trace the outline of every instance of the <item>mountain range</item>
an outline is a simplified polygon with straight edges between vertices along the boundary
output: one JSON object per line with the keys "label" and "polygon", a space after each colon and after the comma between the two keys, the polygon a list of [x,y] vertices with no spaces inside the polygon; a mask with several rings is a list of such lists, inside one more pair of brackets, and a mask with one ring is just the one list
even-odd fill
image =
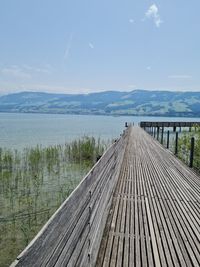
{"label": "mountain range", "polygon": [[57,94],[34,92],[23,92],[5,95],[0,97],[0,112],[40,113],[76,114],[116,115],[129,115],[152,116],[177,116],[200,117],[200,92],[183,92],[161,91],[135,90],[134,91],[128,92],[108,91],[96,93],[84,94]]}

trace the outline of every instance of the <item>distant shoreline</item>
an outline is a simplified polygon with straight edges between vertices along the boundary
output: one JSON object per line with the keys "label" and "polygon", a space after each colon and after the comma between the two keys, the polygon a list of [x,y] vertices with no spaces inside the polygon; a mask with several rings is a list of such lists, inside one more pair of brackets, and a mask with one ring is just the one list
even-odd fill
{"label": "distant shoreline", "polygon": [[156,117],[177,118],[200,118],[200,116],[196,115],[189,115],[173,114],[175,115],[161,114],[157,115],[153,114],[133,114],[135,115],[129,114],[115,114],[117,115],[109,114],[105,113],[105,114],[85,113],[82,114],[78,113],[66,113],[44,112],[26,112],[8,111],[0,111],[1,114],[27,114],[50,115],[69,115],[86,116],[101,116],[118,117]]}

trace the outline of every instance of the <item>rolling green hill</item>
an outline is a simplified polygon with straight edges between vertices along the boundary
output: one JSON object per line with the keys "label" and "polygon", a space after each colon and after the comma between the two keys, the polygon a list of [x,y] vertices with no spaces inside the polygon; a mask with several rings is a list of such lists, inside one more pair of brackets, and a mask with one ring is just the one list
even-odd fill
{"label": "rolling green hill", "polygon": [[55,94],[32,92],[24,92],[2,96],[0,98],[0,112],[10,112],[33,113],[48,113],[71,114],[81,114],[116,115],[124,115],[171,116],[185,116],[200,117],[200,92],[182,92],[160,91],[136,90],[131,92],[125,92],[109,91],[87,94]]}

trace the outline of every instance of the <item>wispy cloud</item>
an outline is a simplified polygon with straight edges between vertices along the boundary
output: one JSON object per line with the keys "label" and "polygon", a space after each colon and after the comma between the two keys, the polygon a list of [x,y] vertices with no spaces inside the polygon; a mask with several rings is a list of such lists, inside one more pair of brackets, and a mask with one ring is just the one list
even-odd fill
{"label": "wispy cloud", "polygon": [[35,83],[30,81],[26,81],[17,84],[11,81],[7,82],[1,82],[0,85],[0,94],[11,93],[23,91],[27,91],[44,92],[60,93],[67,92],[73,93],[73,90],[67,89],[67,87],[65,86],[59,85],[57,84],[51,85],[47,83]]}
{"label": "wispy cloud", "polygon": [[156,4],[153,4],[153,6],[152,4],[146,12],[145,15],[146,18],[153,19],[154,23],[155,23],[156,27],[160,27],[161,23],[163,23],[163,22],[160,17],[158,8]]}
{"label": "wispy cloud", "polygon": [[66,48],[64,54],[64,59],[68,59],[68,58],[70,54],[71,46],[72,46],[73,34],[71,33],[68,40]]}
{"label": "wispy cloud", "polygon": [[146,68],[149,72],[152,68],[151,66],[147,66]]}
{"label": "wispy cloud", "polygon": [[24,91],[39,92],[59,93],[79,94],[85,93],[85,94],[94,92],[103,91],[103,90],[91,88],[89,87],[72,87],[67,85],[54,83],[55,84],[43,83],[31,82],[29,81],[18,84],[10,81],[8,82],[0,82],[0,95],[2,94],[6,94],[11,93]]}
{"label": "wispy cloud", "polygon": [[136,85],[132,84],[128,85],[128,88],[131,89],[135,89],[136,87]]}
{"label": "wispy cloud", "polygon": [[9,67],[2,68],[1,71],[2,74],[7,76],[11,76],[15,78],[24,79],[30,79],[32,77],[30,73],[27,72],[27,71],[20,67],[16,65],[13,65]]}
{"label": "wispy cloud", "polygon": [[52,67],[48,64],[38,67],[32,66],[25,64],[23,65],[17,65],[5,66],[0,69],[0,73],[3,80],[16,80],[16,79],[21,81],[22,80],[29,80],[33,78],[35,76],[42,75],[42,76],[51,74],[52,72]]}
{"label": "wispy cloud", "polygon": [[190,79],[193,77],[190,75],[169,75],[168,78],[173,79]]}
{"label": "wispy cloud", "polygon": [[52,72],[52,68],[49,64],[45,64],[45,66],[41,67],[35,67],[27,65],[23,65],[23,69],[30,72],[34,73],[35,71],[35,73],[50,74]]}
{"label": "wispy cloud", "polygon": [[129,21],[129,23],[133,24],[135,22],[134,19],[130,18]]}
{"label": "wispy cloud", "polygon": [[94,49],[94,47],[93,43],[90,42],[89,45],[90,48],[93,49]]}

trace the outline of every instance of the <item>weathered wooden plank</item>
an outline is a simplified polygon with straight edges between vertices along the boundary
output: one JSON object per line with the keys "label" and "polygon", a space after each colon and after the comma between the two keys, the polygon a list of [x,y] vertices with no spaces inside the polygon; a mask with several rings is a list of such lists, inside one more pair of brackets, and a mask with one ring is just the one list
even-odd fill
{"label": "weathered wooden plank", "polygon": [[141,266],[141,256],[140,243],[139,228],[139,224],[138,207],[138,181],[137,183],[138,177],[137,171],[138,169],[138,164],[136,160],[134,168],[136,172],[135,175],[135,263],[137,267]]}
{"label": "weathered wooden plank", "polygon": [[[117,261],[115,266],[113,263],[113,266],[120,267],[123,265],[123,250],[124,242],[124,238],[125,237],[121,236],[119,238],[118,248],[117,255]],[[112,265],[112,260],[111,262],[111,267]]]}
{"label": "weathered wooden plank", "polygon": [[113,237],[114,239],[112,248],[111,252],[111,256],[110,263],[108,266],[113,267],[115,267],[117,260],[117,256],[119,241],[119,236],[115,235]]}
{"label": "weathered wooden plank", "polygon": [[153,223],[150,211],[148,199],[147,197],[145,200],[146,203],[147,215],[150,231],[150,233],[152,241],[153,253],[154,257],[155,265],[157,267],[161,266],[160,261],[157,245],[155,234],[154,230]]}
{"label": "weathered wooden plank", "polygon": [[[130,241],[130,199],[127,199],[126,202],[127,202],[126,209],[126,216],[125,231],[124,229],[125,234],[125,238],[124,243],[125,241],[124,248],[124,253],[123,262],[123,266],[129,266],[129,257],[130,251],[129,253]],[[130,187],[130,184],[129,185]]]}
{"label": "weathered wooden plank", "polygon": [[139,196],[139,200],[141,201],[138,201],[139,207],[139,216],[140,234],[141,252],[141,256],[142,266],[147,267],[148,264],[147,259],[146,244],[144,228],[144,220],[142,206],[142,202],[144,202],[144,194],[142,186],[142,181],[141,181],[143,176],[141,166],[141,161],[138,167],[138,180]]}

